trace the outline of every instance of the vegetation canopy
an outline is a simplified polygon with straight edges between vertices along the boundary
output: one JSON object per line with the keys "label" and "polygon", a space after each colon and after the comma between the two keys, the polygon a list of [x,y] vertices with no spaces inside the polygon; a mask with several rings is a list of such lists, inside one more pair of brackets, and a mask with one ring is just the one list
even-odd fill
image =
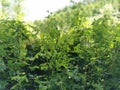
{"label": "vegetation canopy", "polygon": [[3,9],[3,14],[0,19],[0,90],[119,90],[120,88],[120,31],[119,4],[119,0],[84,0],[83,2],[75,3],[71,6],[67,7],[52,14],[51,14],[42,21],[41,20],[37,20],[32,24],[22,21],[22,13],[19,13],[21,7],[16,7],[23,1],[21,0],[18,1],[18,5],[16,4],[15,18],[10,18],[12,17],[6,18],[2,16],[7,15],[4,9],[10,5],[6,0],[1,0],[3,5],[4,5]]}

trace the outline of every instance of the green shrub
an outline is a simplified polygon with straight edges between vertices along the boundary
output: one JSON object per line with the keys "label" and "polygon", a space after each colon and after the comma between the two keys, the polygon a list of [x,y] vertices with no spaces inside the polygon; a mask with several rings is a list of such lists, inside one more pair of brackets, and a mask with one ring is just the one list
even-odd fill
{"label": "green shrub", "polygon": [[[53,18],[48,18],[45,23],[39,24],[42,26],[36,26],[31,28],[30,26],[24,22],[19,21],[15,20],[1,20],[0,23],[0,90],[57,90],[114,90],[119,90],[120,88],[120,48],[120,25],[119,18],[110,14],[105,14],[100,17],[96,18],[92,17],[92,18],[84,16],[75,18],[73,15],[72,17],[76,19],[71,21],[74,21],[66,28],[54,18],[57,16],[53,16]],[[60,24],[62,28],[57,28],[57,24]]]}

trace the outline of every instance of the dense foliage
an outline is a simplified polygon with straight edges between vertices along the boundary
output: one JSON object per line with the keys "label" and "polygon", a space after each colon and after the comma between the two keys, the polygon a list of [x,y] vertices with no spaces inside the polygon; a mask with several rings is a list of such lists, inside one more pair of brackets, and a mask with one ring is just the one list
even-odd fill
{"label": "dense foliage", "polygon": [[43,21],[37,21],[32,25],[26,23],[18,20],[4,19],[0,19],[0,90],[119,90],[120,88],[120,28],[120,23],[117,11],[117,6],[114,10],[114,5],[107,3],[101,5],[100,2],[90,2],[86,3],[79,3],[69,7],[67,7],[63,10],[57,12],[49,16]]}

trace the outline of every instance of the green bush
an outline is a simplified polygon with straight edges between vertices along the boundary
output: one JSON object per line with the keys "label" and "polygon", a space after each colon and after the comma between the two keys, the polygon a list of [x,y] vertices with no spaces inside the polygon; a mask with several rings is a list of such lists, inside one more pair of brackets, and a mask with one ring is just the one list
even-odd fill
{"label": "green bush", "polygon": [[[120,48],[120,23],[117,17],[107,13],[98,18],[82,16],[82,17],[76,16],[78,17],[74,20],[75,16],[68,24],[69,26],[66,28],[60,23],[54,19],[58,16],[53,16],[53,18],[49,18],[42,22],[41,26],[30,27],[32,26],[21,21],[13,20],[0,20],[0,90],[57,90],[114,90],[119,90],[120,88]],[[56,26],[60,24],[60,29]],[[69,24],[72,21],[73,21],[71,25]]]}
{"label": "green bush", "polygon": [[2,90],[6,89],[5,90],[9,89],[8,90],[12,87],[12,88],[17,86],[17,87],[23,83],[21,82],[26,82],[27,80],[27,79],[24,75],[24,70],[21,68],[24,67],[26,64],[26,51],[27,53],[26,48],[25,41],[29,39],[30,33],[31,32],[27,31],[27,27],[24,22],[13,20],[1,20],[0,23],[0,68],[1,66],[0,73],[0,89]]}

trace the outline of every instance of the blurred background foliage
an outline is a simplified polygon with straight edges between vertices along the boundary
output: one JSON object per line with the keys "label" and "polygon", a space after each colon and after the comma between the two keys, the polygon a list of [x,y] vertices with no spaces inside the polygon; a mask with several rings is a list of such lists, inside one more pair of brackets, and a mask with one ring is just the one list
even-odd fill
{"label": "blurred background foliage", "polygon": [[6,0],[1,0],[2,4],[2,14],[0,20],[0,90],[119,90],[120,88],[120,28],[119,14],[120,5],[120,0],[84,0],[83,2],[75,3],[74,0],[70,2],[73,3],[71,6],[66,7],[63,9],[51,14],[43,20],[37,20],[31,24],[22,21],[22,7],[23,6],[19,7],[22,0],[17,1],[15,0],[16,4],[15,8],[9,9],[14,11],[15,18],[13,18],[10,12],[5,8],[10,8],[10,3]]}

